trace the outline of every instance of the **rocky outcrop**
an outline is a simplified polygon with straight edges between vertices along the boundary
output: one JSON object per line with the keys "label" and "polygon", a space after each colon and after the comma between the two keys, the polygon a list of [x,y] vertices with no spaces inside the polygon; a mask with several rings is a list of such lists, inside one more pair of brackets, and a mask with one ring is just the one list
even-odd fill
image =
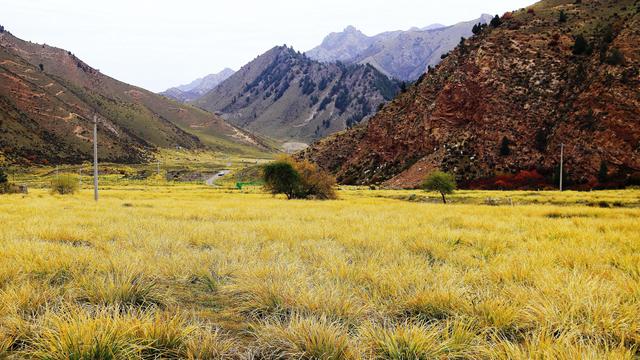
{"label": "rocky outcrop", "polygon": [[[354,184],[382,183],[395,187],[412,187],[418,185],[428,172],[436,168],[454,173],[463,186],[501,188],[528,184],[526,177],[542,178],[549,185],[557,172],[561,144],[565,145],[566,177],[570,186],[583,187],[630,182],[640,173],[640,46],[640,9],[637,1],[583,1],[579,3],[572,1],[543,1],[529,8],[503,15],[500,26],[484,28],[480,34],[464,42],[433,71],[425,75],[405,93],[400,95],[372,118],[364,128],[342,134],[340,139],[332,138],[314,145],[301,155],[336,173],[341,183]],[[578,34],[587,39],[588,47],[575,46]]]}

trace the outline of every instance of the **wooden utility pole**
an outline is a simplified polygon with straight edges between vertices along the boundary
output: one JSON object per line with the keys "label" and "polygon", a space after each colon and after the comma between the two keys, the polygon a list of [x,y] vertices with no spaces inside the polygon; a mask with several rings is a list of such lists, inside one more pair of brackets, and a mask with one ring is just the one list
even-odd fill
{"label": "wooden utility pole", "polygon": [[563,191],[563,182],[564,154],[564,144],[561,144],[560,164],[559,184],[560,193],[561,192]]}
{"label": "wooden utility pole", "polygon": [[98,192],[98,162],[97,139],[97,114],[94,114],[93,123],[93,134],[94,166],[94,198],[97,203],[99,197]]}

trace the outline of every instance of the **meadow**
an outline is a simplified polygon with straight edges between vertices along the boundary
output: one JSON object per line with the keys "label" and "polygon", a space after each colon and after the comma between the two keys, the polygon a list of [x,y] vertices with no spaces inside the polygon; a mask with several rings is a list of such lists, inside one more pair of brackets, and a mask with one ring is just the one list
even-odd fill
{"label": "meadow", "polygon": [[46,188],[32,188],[28,195],[0,195],[0,358],[71,359],[573,359],[638,358],[640,346],[640,190],[585,192],[458,192],[447,206],[437,203],[439,196],[416,191],[391,191],[356,188],[341,188],[338,201],[289,201],[263,193],[259,188],[234,189],[231,185],[214,188],[196,184],[132,181],[126,184],[105,179],[100,202],[93,202],[90,188],[69,196],[52,195]]}

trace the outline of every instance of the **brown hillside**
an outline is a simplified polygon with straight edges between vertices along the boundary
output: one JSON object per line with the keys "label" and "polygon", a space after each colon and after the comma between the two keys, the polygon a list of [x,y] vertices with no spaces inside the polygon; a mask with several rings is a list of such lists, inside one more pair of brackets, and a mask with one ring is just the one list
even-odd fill
{"label": "brown hillside", "polygon": [[146,160],[154,149],[179,147],[191,149],[209,146],[216,149],[231,151],[257,148],[257,139],[208,112],[181,104],[150,92],[121,82],[104,75],[80,60],[70,52],[57,48],[23,41],[5,31],[0,34],[0,152],[12,162],[25,163],[75,163],[89,159],[91,152],[91,119],[95,110],[99,116],[99,134],[100,156],[104,161],[125,162],[137,162]]}
{"label": "brown hillside", "polygon": [[[302,155],[335,172],[341,182],[349,184],[384,183],[391,186],[410,187],[417,186],[427,173],[437,168],[455,173],[465,187],[505,187],[549,183],[557,170],[561,142],[565,144],[567,177],[573,186],[594,186],[603,161],[608,167],[607,181],[615,183],[630,182],[640,171],[640,4],[637,0],[607,1],[584,0],[580,3],[556,0],[540,2],[529,8],[504,15],[498,28],[490,26],[459,47],[435,70],[425,75],[407,92],[400,95],[369,121],[365,128],[317,143]],[[582,34],[590,45],[583,51],[574,52],[575,37]],[[507,151],[502,150],[504,138],[509,145]],[[566,21],[559,20],[561,11],[566,14]]]}

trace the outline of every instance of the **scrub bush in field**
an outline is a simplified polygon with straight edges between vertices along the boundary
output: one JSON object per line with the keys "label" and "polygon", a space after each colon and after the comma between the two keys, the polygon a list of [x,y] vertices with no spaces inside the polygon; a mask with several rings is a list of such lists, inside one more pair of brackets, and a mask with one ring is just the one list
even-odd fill
{"label": "scrub bush in field", "polygon": [[76,192],[79,188],[78,180],[75,176],[68,174],[64,174],[57,177],[51,181],[51,190],[53,193],[57,193],[61,195],[72,194]]}
{"label": "scrub bush in field", "polygon": [[301,181],[300,176],[290,163],[280,161],[276,161],[276,162],[269,164],[264,167],[264,175],[265,189],[274,194],[285,194],[289,200],[295,198],[300,186]]}
{"label": "scrub bush in field", "polygon": [[335,178],[325,172],[309,161],[303,161],[299,162],[289,157],[282,157],[274,162],[265,166],[264,173],[265,188],[273,194],[285,194],[288,199],[317,199],[324,200],[336,198],[335,188],[336,182]]}

